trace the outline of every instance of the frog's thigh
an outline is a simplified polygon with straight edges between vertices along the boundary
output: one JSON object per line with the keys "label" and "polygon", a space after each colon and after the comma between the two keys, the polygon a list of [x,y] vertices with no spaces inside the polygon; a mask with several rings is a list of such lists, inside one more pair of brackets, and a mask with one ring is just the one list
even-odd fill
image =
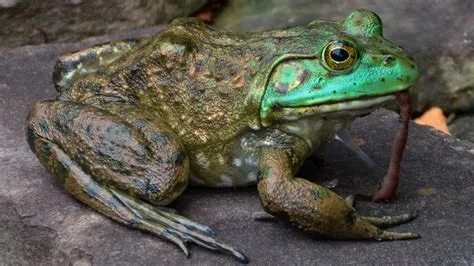
{"label": "frog's thigh", "polygon": [[[189,173],[189,165],[187,156],[174,133],[161,123],[152,119],[151,115],[145,113],[128,104],[115,103],[104,110],[95,107],[72,102],[60,101],[45,101],[37,103],[30,113],[27,122],[27,134],[30,145],[40,160],[65,187],[69,193],[76,194],[78,189],[86,191],[90,188],[78,179],[84,179],[87,174],[87,179],[91,179],[104,188],[111,187],[117,188],[136,198],[141,198],[159,205],[166,205],[180,195],[187,185]],[[113,115],[110,111],[119,111],[120,115]]]}

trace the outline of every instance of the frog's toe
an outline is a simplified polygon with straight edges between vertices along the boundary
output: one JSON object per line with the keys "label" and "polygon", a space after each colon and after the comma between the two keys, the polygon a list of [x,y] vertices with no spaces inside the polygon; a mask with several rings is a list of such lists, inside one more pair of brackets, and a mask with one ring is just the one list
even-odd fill
{"label": "frog's toe", "polygon": [[362,217],[363,219],[376,226],[385,228],[395,226],[404,223],[408,222],[414,219],[418,216],[417,212],[413,212],[409,213],[396,216],[373,217]]}
{"label": "frog's toe", "polygon": [[381,241],[384,240],[408,240],[417,239],[421,237],[421,235],[417,233],[410,233],[412,232],[405,233],[401,233],[388,231],[382,230],[380,234],[376,237],[373,239]]}
{"label": "frog's toe", "polygon": [[278,220],[275,216],[263,211],[260,211],[252,213],[252,219],[256,221],[278,221]]}
{"label": "frog's toe", "polygon": [[207,226],[199,224],[177,214],[174,210],[167,208],[154,206],[143,201],[133,198],[119,190],[111,189],[111,191],[116,197],[139,217],[136,227],[155,234],[172,242],[179,246],[188,257],[190,255],[184,243],[193,243],[209,249],[226,253],[233,255],[240,263],[248,263],[247,257],[241,252],[233,247],[222,242],[216,239],[216,232]]}

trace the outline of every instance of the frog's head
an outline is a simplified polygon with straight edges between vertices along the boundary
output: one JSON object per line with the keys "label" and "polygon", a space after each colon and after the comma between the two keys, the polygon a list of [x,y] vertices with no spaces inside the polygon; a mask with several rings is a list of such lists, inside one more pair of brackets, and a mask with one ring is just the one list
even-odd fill
{"label": "frog's head", "polygon": [[[260,118],[263,125],[267,125],[273,122],[290,121],[317,114],[326,115],[341,113],[357,116],[368,113],[374,108],[395,99],[395,94],[408,89],[414,85],[419,76],[419,70],[412,58],[400,47],[383,38],[381,20],[377,15],[367,10],[354,10],[342,23],[314,22],[308,26],[319,35],[317,40],[312,40],[310,54],[285,54],[276,60],[268,77],[260,110]],[[308,39],[310,34],[306,33],[302,38]]]}

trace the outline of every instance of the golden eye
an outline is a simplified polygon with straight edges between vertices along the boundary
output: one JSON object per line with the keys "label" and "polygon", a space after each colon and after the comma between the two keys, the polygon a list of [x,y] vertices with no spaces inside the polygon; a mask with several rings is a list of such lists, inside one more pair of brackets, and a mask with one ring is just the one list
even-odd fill
{"label": "golden eye", "polygon": [[326,66],[329,70],[336,71],[342,71],[350,69],[354,64],[356,60],[357,56],[357,52],[353,45],[346,41],[335,41],[330,43],[324,48],[323,53],[323,59]]}

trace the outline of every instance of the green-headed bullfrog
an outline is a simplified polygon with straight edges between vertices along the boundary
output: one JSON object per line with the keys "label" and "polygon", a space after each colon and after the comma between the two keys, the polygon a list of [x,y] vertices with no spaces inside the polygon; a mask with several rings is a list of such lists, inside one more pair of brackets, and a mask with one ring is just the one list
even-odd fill
{"label": "green-headed bullfrog", "polygon": [[174,200],[191,184],[214,187],[238,187],[257,184],[259,196],[266,212],[286,219],[303,230],[336,239],[365,239],[388,240],[418,238],[416,233],[397,233],[379,229],[380,225],[400,223],[413,218],[409,215],[387,218],[362,217],[341,197],[327,188],[293,176],[305,159],[321,143],[332,139],[338,131],[355,119],[396,98],[415,84],[420,72],[412,58],[401,47],[383,38],[381,18],[369,11],[360,9],[349,14],[343,22],[315,21],[306,26],[252,33],[232,33],[214,29],[192,18],[177,19],[156,36],[106,43],[61,56],[55,66],[53,77],[59,95],[53,100],[39,101],[31,110],[26,122],[27,137],[32,150],[68,193],[99,212],[123,224],[146,231],[175,243],[187,254],[186,242],[192,242],[207,248],[232,254],[243,263],[248,260],[241,252],[217,239],[213,230],[183,217],[165,206]]}

